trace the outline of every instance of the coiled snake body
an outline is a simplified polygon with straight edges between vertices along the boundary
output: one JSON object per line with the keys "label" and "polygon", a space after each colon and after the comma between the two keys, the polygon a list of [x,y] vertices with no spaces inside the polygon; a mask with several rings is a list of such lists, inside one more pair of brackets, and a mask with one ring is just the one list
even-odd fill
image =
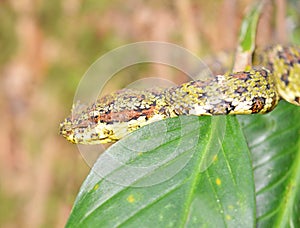
{"label": "coiled snake body", "polygon": [[201,80],[187,82],[178,86],[162,90],[151,90],[139,91],[124,89],[103,97],[90,106],[82,110],[73,112],[72,116],[65,119],[60,125],[60,133],[68,140],[74,143],[91,144],[115,142],[136,129],[155,121],[171,117],[182,115],[228,115],[262,113],[266,113],[274,109],[280,98],[296,105],[300,105],[300,48],[295,46],[284,46],[276,45],[256,52],[254,60],[254,65],[259,66],[246,71],[224,74],[205,81]]}

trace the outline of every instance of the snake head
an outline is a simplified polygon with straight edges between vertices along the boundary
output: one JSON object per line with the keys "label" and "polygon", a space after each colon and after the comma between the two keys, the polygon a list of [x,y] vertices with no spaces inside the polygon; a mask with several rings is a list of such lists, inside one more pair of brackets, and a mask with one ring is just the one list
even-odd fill
{"label": "snake head", "polygon": [[60,134],[66,138],[69,141],[76,144],[94,144],[114,142],[122,138],[129,133],[139,128],[152,122],[166,118],[166,114],[162,111],[165,104],[162,100],[160,91],[156,90],[134,91],[135,90],[124,89],[100,98],[95,102],[90,105],[86,105],[77,103],[72,109],[72,114],[61,123],[59,129]]}
{"label": "snake head", "polygon": [[[69,141],[75,144],[91,144],[108,143],[113,142],[118,140],[120,136],[119,137],[114,133],[113,129],[113,125],[105,123],[101,120],[103,114],[100,107],[96,107],[94,103],[92,106],[80,105],[76,104],[72,109],[72,114],[60,123],[59,130],[60,135],[61,135]],[[99,110],[95,109],[98,108]]]}

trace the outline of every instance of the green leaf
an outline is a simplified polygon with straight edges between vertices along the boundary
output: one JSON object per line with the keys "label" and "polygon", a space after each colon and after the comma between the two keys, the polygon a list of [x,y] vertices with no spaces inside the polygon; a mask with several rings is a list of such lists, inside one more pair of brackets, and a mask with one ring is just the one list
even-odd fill
{"label": "green leaf", "polygon": [[241,48],[243,52],[253,52],[255,47],[256,30],[258,22],[259,17],[264,4],[263,1],[258,1],[249,11],[245,16],[242,22],[242,23],[239,36],[239,45]]}
{"label": "green leaf", "polygon": [[257,223],[258,227],[300,227],[300,133],[300,107],[289,104],[287,102],[281,101],[277,108],[273,111],[266,115],[244,116],[240,116],[239,119],[243,127],[252,155],[256,189],[257,213]]}
{"label": "green leaf", "polygon": [[252,54],[255,48],[255,42],[257,26],[259,17],[263,7],[264,1],[259,1],[251,7],[249,11],[245,16],[242,22],[240,30],[239,39],[239,44],[236,51],[234,64],[233,71],[239,71],[244,70],[247,66],[251,66],[252,64]]}
{"label": "green leaf", "polygon": [[253,227],[255,223],[255,198],[251,162],[247,145],[235,117],[206,117],[185,116],[178,118],[168,119],[151,124],[134,132],[108,149],[97,161],[81,188],[66,227],[113,227],[117,226],[132,227],[197,227],[201,226],[210,227]]}

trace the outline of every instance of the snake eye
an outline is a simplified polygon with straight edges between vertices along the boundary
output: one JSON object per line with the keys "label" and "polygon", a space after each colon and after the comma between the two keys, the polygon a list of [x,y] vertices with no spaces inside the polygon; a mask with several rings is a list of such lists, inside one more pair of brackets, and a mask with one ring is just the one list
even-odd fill
{"label": "snake eye", "polygon": [[91,111],[89,114],[90,120],[95,123],[98,123],[100,118],[100,114],[99,111]]}

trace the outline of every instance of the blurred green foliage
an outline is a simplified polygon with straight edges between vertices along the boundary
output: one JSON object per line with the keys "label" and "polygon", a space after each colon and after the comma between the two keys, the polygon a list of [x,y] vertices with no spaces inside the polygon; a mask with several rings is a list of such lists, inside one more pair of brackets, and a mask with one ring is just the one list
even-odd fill
{"label": "blurred green foliage", "polygon": [[1,49],[0,56],[0,66],[2,65],[10,59],[17,49],[17,43],[15,31],[14,26],[16,15],[8,4],[3,4],[0,8],[0,51]]}

